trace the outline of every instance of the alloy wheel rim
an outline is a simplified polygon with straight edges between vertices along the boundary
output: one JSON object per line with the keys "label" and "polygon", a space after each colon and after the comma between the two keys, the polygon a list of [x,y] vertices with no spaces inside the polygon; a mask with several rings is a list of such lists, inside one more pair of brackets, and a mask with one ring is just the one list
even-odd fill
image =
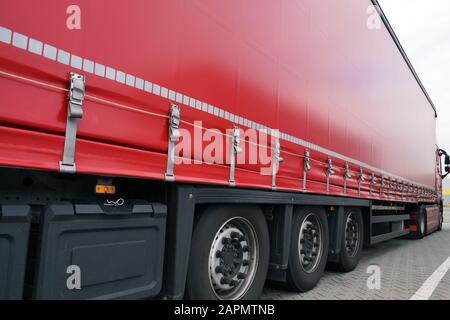
{"label": "alloy wheel rim", "polygon": [[255,277],[259,259],[259,245],[255,230],[249,221],[242,217],[235,217],[225,222],[219,229],[214,238],[210,251],[208,267],[210,284],[216,297],[222,300],[233,300],[240,299],[248,291],[252,284]]}

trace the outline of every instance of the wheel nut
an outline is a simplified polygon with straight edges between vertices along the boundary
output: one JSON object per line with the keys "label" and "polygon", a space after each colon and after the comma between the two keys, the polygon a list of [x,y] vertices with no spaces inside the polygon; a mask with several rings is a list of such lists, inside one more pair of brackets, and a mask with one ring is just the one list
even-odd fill
{"label": "wheel nut", "polygon": [[242,252],[248,252],[249,251],[249,247],[247,246],[243,246],[242,250],[244,251]]}
{"label": "wheel nut", "polygon": [[229,280],[227,278],[223,277],[220,279],[220,283],[223,284],[229,284]]}
{"label": "wheel nut", "polygon": [[224,271],[223,267],[219,266],[218,265],[215,269],[216,274],[217,273],[219,273],[223,274],[224,272]]}
{"label": "wheel nut", "polygon": [[222,252],[218,250],[218,252],[217,250],[215,255],[217,258],[221,258],[222,256]]}
{"label": "wheel nut", "polygon": [[222,240],[222,244],[227,245],[225,244],[230,244],[231,243],[231,239],[227,238],[223,238]]}
{"label": "wheel nut", "polygon": [[242,263],[243,266],[248,266],[249,264],[249,260],[243,260]]}
{"label": "wheel nut", "polygon": [[246,278],[246,274],[242,273],[238,273],[237,278],[240,279],[245,279]]}
{"label": "wheel nut", "polygon": [[231,235],[230,233],[231,238],[239,238],[239,233],[234,231],[232,233],[231,231]]}

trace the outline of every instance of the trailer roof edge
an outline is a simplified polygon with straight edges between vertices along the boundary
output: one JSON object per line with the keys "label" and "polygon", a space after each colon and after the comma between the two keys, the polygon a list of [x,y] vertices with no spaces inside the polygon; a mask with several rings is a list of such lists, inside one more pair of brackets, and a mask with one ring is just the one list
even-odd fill
{"label": "trailer roof edge", "polygon": [[435,114],[435,117],[437,117],[437,111],[435,106],[432,100],[422,82],[414,68],[405,51],[393,29],[389,22],[389,21],[378,1],[379,0],[371,0],[374,6],[376,6],[381,18],[397,47],[402,55],[410,70],[416,79],[416,80],[430,104]]}

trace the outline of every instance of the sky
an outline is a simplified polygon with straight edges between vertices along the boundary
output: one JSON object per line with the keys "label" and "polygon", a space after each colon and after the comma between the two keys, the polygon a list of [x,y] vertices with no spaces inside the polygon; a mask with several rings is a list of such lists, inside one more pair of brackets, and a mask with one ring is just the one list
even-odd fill
{"label": "sky", "polygon": [[[379,0],[379,3],[401,43],[416,71],[434,103],[438,113],[437,126],[437,140],[440,147],[450,152],[450,0]],[[450,188],[450,176],[444,182],[445,187]]]}

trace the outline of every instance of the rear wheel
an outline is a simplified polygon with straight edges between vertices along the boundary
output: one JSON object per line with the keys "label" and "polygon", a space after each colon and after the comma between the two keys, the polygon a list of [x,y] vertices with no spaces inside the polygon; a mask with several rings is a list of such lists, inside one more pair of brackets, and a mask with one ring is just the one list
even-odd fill
{"label": "rear wheel", "polygon": [[426,234],[426,216],[423,209],[422,208],[419,212],[419,213],[417,216],[417,237],[418,239],[422,239]]}
{"label": "rear wheel", "polygon": [[415,219],[410,223],[415,227],[413,230],[407,237],[411,239],[422,239],[426,234],[426,216],[424,211],[425,211],[423,207],[419,207],[415,213]]}
{"label": "rear wheel", "polygon": [[363,245],[363,221],[360,209],[356,208],[345,208],[343,231],[341,242],[341,248],[339,256],[339,262],[333,265],[340,271],[347,272],[354,270],[358,264],[361,256]]}
{"label": "rear wheel", "polygon": [[327,258],[329,237],[328,232],[328,223],[325,210],[320,207],[298,207],[294,213],[293,220],[291,243],[290,253],[287,274],[287,283],[288,288],[294,291],[304,292],[310,290],[316,286],[324,272]]}
{"label": "rear wheel", "polygon": [[189,298],[194,299],[221,300],[258,299],[262,292],[266,277],[269,261],[269,235],[266,221],[263,214],[259,208],[251,206],[222,206],[208,208],[198,219],[194,228],[189,265],[186,291]]}

